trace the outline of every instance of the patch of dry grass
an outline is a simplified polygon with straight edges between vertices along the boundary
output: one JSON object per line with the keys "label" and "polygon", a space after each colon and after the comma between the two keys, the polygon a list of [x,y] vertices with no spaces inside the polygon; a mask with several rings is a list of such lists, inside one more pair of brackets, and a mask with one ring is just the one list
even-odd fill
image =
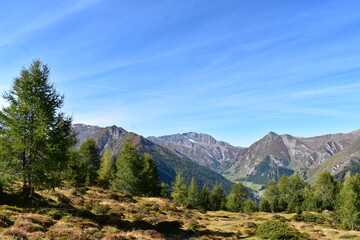
{"label": "patch of dry grass", "polygon": [[353,239],[360,239],[360,231],[346,231],[332,228],[328,225],[302,222],[291,220],[294,214],[276,213],[254,213],[248,214],[223,211],[214,211],[202,212],[177,206],[168,199],[134,197],[95,187],[75,188],[69,185],[64,186],[51,191],[38,192],[39,195],[50,203],[46,206],[30,208],[22,208],[6,205],[0,206],[0,239],[102,239],[199,239],[260,239],[256,235],[256,227],[263,222],[270,220],[278,220],[294,227],[303,233],[307,233],[314,239],[344,239],[349,236]]}

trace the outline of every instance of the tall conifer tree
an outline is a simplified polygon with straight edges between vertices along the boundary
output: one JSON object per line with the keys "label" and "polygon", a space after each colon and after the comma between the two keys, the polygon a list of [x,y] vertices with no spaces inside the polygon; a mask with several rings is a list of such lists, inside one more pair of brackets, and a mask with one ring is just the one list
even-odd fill
{"label": "tall conifer tree", "polygon": [[172,191],[171,196],[174,202],[180,205],[186,205],[186,202],[188,194],[188,190],[181,172],[177,172],[177,174],[175,180],[172,185]]}
{"label": "tall conifer tree", "polygon": [[112,189],[116,190],[123,193],[134,195],[142,195],[142,182],[140,176],[142,176],[142,172],[141,159],[136,148],[134,144],[131,144],[129,139],[127,139],[124,144],[120,153],[116,160],[116,167],[117,171],[116,172],[115,177],[111,184]]}
{"label": "tall conifer tree", "polygon": [[98,175],[98,171],[100,167],[100,151],[94,139],[90,138],[82,143],[79,149],[80,159],[80,160],[83,164],[85,173],[85,176],[84,183],[89,186],[95,185],[97,181]]}
{"label": "tall conifer tree", "polygon": [[340,197],[341,203],[339,204],[339,208],[338,212],[339,212],[342,224],[345,229],[360,230],[360,176],[358,174],[352,177],[348,177],[345,181],[343,187],[340,192]]}
{"label": "tall conifer tree", "polygon": [[200,207],[204,210],[210,210],[211,206],[211,193],[206,184],[204,184],[200,193]]}
{"label": "tall conifer tree", "polygon": [[199,189],[196,183],[196,181],[194,177],[192,177],[190,185],[188,189],[187,204],[188,207],[195,208],[199,207],[200,201],[200,194]]}
{"label": "tall conifer tree", "polygon": [[115,172],[115,165],[112,154],[108,148],[105,148],[105,149],[101,158],[100,169],[99,167],[98,176],[98,182],[99,186],[103,187],[108,188],[110,183],[114,176]]}
{"label": "tall conifer tree", "polygon": [[59,185],[61,178],[61,173],[66,167],[69,156],[69,151],[75,142],[75,138],[71,130],[71,118],[66,116],[60,110],[64,102],[64,96],[59,94],[51,83],[49,82],[50,70],[48,66],[43,64],[39,61],[33,61],[29,68],[22,70],[19,77],[15,78],[11,90],[4,94],[4,99],[8,102],[8,106],[3,108],[0,114],[0,144],[3,148],[1,160],[7,172],[22,179],[23,185],[23,196],[27,198],[32,198],[35,189],[41,189],[52,188]]}
{"label": "tall conifer tree", "polygon": [[236,212],[240,212],[243,211],[243,207],[244,203],[248,196],[248,193],[246,188],[243,184],[239,183],[236,183],[232,188],[226,202],[226,208],[230,211]]}
{"label": "tall conifer tree", "polygon": [[210,200],[211,202],[210,207],[211,205],[210,210],[211,210],[215,211],[224,209],[226,204],[226,197],[224,194],[223,187],[221,183],[218,183],[214,185],[212,190],[211,193]]}
{"label": "tall conifer tree", "polygon": [[142,181],[143,191],[143,195],[148,196],[158,196],[160,195],[159,176],[153,159],[150,154],[145,153],[141,158],[142,164],[142,171],[141,175]]}

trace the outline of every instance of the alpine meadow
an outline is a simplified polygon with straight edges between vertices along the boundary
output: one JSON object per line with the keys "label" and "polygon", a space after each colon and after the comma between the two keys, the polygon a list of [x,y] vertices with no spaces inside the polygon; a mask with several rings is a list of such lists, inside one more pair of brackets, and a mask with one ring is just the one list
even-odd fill
{"label": "alpine meadow", "polygon": [[235,239],[258,240],[301,240],[360,239],[360,82],[360,27],[359,2],[351,0],[337,1],[235,1],[198,0],[182,1],[65,0],[49,3],[45,0],[2,2],[0,9],[0,196],[0,240],[142,240],[153,239],[186,240]]}

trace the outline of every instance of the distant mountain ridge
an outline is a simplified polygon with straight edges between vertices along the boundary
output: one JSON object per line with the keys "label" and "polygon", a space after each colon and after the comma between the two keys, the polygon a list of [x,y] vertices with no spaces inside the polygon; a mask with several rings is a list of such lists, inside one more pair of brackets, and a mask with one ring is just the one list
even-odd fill
{"label": "distant mountain ridge", "polygon": [[73,124],[73,130],[77,137],[77,145],[74,147],[79,147],[86,139],[93,138],[102,152],[106,147],[111,151],[113,155],[117,155],[120,151],[125,140],[128,139],[137,147],[140,153],[148,153],[154,158],[161,181],[170,185],[174,180],[177,171],[181,171],[188,184],[193,176],[196,180],[199,187],[206,183],[210,187],[218,182],[222,183],[226,191],[229,191],[232,186],[232,183],[221,175],[205,167],[201,166],[190,160],[182,158],[175,154],[171,151],[133,132],[129,132],[122,128],[114,126],[108,127],[101,127],[82,124]]}
{"label": "distant mountain ridge", "polygon": [[192,160],[196,162],[201,165],[208,167],[215,170],[219,170],[223,162],[233,159],[242,149],[242,148],[232,146],[228,143],[221,141],[217,141],[211,136],[207,134],[196,133],[194,132],[187,133],[170,135],[159,137],[148,137],[147,139],[151,140],[151,141],[169,149],[179,156],[188,159]]}
{"label": "distant mountain ridge", "polygon": [[[339,168],[334,174],[341,171],[343,167],[351,165],[346,161],[340,164],[339,161],[343,161],[344,157],[336,158],[338,154],[343,153],[343,150],[356,142],[360,137],[360,130],[356,130],[349,133],[330,134],[308,138],[296,137],[286,134],[281,135],[271,132],[247,148],[239,148],[215,139],[206,134],[191,133],[179,134],[157,137],[149,137],[149,139],[164,147],[168,148],[174,153],[185,158],[190,159],[200,164],[211,168],[222,174],[233,181],[247,181],[260,184],[264,184],[270,179],[279,177],[283,174],[291,175],[296,172],[310,180],[314,179],[320,172],[310,169],[319,169],[329,163],[329,159],[336,159],[330,169],[335,167]],[[355,164],[356,162],[353,156],[350,161]]]}

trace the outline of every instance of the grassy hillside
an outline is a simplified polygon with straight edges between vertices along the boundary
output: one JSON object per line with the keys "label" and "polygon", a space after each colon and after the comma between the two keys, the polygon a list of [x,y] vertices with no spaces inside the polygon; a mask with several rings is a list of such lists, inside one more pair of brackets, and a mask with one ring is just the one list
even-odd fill
{"label": "grassy hillside", "polygon": [[101,239],[105,240],[112,239],[215,239],[262,239],[256,235],[256,227],[268,220],[281,221],[303,233],[307,233],[308,239],[342,239],[347,238],[360,239],[360,232],[352,231],[345,231],[332,228],[333,222],[329,213],[315,214],[320,219],[315,222],[303,222],[291,220],[294,214],[282,214],[260,213],[246,214],[221,211],[213,212],[201,212],[176,206],[171,200],[156,198],[139,198],[121,194],[108,190],[97,188],[74,188],[68,185],[48,192],[37,192],[36,198],[32,204],[28,203],[24,204],[18,196],[13,191],[17,191],[16,186],[1,196],[0,215],[0,239]]}

